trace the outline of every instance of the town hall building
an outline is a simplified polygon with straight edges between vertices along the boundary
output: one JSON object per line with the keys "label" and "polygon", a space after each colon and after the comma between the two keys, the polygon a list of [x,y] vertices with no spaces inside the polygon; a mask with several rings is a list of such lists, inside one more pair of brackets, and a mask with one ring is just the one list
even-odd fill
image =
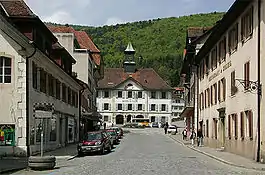
{"label": "town hall building", "polygon": [[136,123],[144,121],[147,122],[171,123],[172,109],[172,96],[173,88],[168,85],[152,68],[136,68],[136,63],[134,57],[135,51],[133,48],[131,43],[129,43],[125,51],[125,59],[123,63],[123,68],[105,68],[104,78],[98,82],[97,106],[98,112],[102,115],[105,122],[110,123],[117,124]]}

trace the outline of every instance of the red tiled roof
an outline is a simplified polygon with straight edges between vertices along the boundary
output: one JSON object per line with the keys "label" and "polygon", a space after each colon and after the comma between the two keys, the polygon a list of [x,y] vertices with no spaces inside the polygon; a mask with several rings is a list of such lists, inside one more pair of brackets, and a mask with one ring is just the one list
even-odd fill
{"label": "red tiled roof", "polygon": [[187,32],[188,37],[197,37],[202,35],[206,32],[212,28],[213,27],[189,27],[187,31],[188,33]]}
{"label": "red tiled roof", "polygon": [[35,14],[34,14],[23,0],[0,0],[0,4],[4,9],[6,13],[9,17],[36,17]]}
{"label": "red tiled roof", "polygon": [[85,31],[75,31],[75,35],[78,42],[82,49],[88,49],[93,52],[97,53],[101,52],[100,51],[95,45],[92,40]]}
{"label": "red tiled roof", "polygon": [[48,28],[54,33],[72,33],[74,34],[76,39],[78,43],[82,50],[83,49],[87,49],[91,51],[92,59],[94,60],[95,64],[100,65],[101,61],[100,51],[95,45],[92,40],[89,36],[85,31],[77,31],[72,28],[73,27],[65,26],[50,26],[49,24]]}
{"label": "red tiled roof", "polygon": [[66,26],[55,26],[49,25],[47,26],[51,32],[56,33],[74,33],[75,31],[72,27]]}
{"label": "red tiled roof", "polygon": [[160,90],[172,90],[172,86],[171,88],[152,68],[148,68],[140,69],[133,73],[131,77],[128,73],[124,72],[124,68],[105,68],[104,73],[104,78],[98,82],[98,88],[113,88],[118,85],[122,83],[128,79],[131,78],[143,86],[143,88],[149,89]]}

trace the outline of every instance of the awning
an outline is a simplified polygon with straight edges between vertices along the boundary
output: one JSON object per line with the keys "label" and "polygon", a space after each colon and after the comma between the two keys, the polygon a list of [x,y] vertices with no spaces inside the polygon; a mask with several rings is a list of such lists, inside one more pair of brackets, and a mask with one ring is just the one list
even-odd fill
{"label": "awning", "polygon": [[99,113],[95,111],[93,112],[82,113],[82,118],[85,119],[97,121],[101,121],[100,120],[102,117],[103,116]]}
{"label": "awning", "polygon": [[180,117],[189,117],[193,116],[194,112],[194,107],[185,107],[185,108],[180,115]]}

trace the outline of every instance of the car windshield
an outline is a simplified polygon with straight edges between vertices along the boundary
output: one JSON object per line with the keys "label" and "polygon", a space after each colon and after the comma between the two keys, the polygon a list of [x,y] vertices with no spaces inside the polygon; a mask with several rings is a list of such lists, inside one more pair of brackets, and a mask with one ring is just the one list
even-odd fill
{"label": "car windshield", "polygon": [[111,136],[115,136],[116,134],[116,132],[114,131],[107,131]]}
{"label": "car windshield", "polygon": [[94,140],[98,140],[102,139],[102,137],[101,133],[88,133],[86,139],[84,140],[90,141]]}

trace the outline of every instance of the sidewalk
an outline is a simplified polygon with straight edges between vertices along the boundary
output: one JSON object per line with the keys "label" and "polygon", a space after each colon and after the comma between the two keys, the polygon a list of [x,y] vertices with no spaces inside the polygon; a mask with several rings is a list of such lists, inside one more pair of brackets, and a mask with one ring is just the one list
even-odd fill
{"label": "sidewalk", "polygon": [[[7,174],[11,172],[21,170],[27,168],[28,164],[28,158],[26,157],[0,157],[0,174]],[[65,147],[56,149],[56,150],[49,151],[44,153],[44,156],[55,156],[56,158],[56,167],[58,167],[62,165],[64,165],[65,162],[74,158],[77,156],[77,146],[76,144],[72,144]],[[40,156],[40,154],[35,155],[38,156]]]}
{"label": "sidewalk", "polygon": [[23,169],[25,169],[27,167],[28,161],[27,157],[0,157],[0,174],[6,174],[13,171],[17,171]]}
{"label": "sidewalk", "polygon": [[244,157],[231,153],[223,151],[218,151],[217,149],[206,147],[201,147],[193,146],[191,145],[191,141],[183,141],[182,139],[182,135],[180,134],[176,134],[178,135],[169,135],[169,137],[178,142],[184,145],[193,150],[208,156],[210,157],[226,164],[234,166],[248,169],[252,169],[256,170],[265,171],[265,165],[263,164],[258,163],[253,160],[248,159]]}

